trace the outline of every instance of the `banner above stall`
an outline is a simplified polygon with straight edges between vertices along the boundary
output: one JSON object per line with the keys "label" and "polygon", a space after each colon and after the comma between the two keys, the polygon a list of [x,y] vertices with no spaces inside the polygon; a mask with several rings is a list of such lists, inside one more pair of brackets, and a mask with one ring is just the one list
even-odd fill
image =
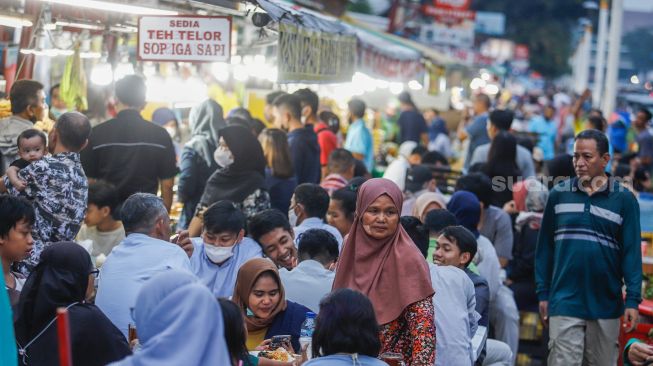
{"label": "banner above stall", "polygon": [[258,4],[264,9],[273,20],[279,23],[278,65],[279,71],[278,82],[283,83],[299,82],[314,83],[344,82],[350,81],[355,71],[364,72],[370,76],[390,81],[402,81],[419,80],[423,75],[422,55],[419,51],[388,39],[374,32],[345,23],[333,17],[278,0],[258,0]]}
{"label": "banner above stall", "polygon": [[142,61],[168,61],[191,62],[226,62],[230,61],[231,31],[231,17],[203,16],[144,16],[139,18],[138,27],[138,46],[137,51],[138,59]]}

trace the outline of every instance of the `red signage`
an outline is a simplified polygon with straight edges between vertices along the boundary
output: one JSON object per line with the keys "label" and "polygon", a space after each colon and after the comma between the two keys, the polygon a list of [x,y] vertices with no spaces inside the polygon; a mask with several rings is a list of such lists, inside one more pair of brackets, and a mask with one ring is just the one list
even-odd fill
{"label": "red signage", "polygon": [[440,8],[456,10],[468,10],[471,4],[471,0],[434,0],[434,6]]}

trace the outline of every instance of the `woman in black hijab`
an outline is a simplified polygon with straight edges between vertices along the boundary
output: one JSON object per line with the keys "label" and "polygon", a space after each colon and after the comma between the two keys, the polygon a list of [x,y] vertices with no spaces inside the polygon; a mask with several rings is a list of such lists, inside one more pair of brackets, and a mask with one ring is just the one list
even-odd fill
{"label": "woman in black hijab", "polygon": [[226,126],[221,105],[213,100],[209,99],[192,108],[189,117],[191,133],[191,138],[185,145],[182,151],[180,165],[180,173],[178,183],[178,192],[179,200],[185,204],[178,223],[179,228],[184,229],[188,226],[195,212],[197,206],[205,188],[206,183],[211,174],[217,170],[218,166],[214,159],[213,154],[218,146],[219,130]]}
{"label": "woman in black hijab", "polygon": [[214,203],[223,200],[232,201],[248,218],[263,210],[270,208],[270,200],[269,195],[265,188],[265,173],[266,161],[260,144],[251,131],[244,127],[237,125],[232,125],[224,128],[219,131],[220,136],[219,145],[214,154],[215,161],[222,167],[212,174],[207,183],[194,217],[189,228],[191,237],[200,235],[201,220],[204,210]]}
{"label": "woman in black hijab", "polygon": [[86,366],[103,365],[122,359],[131,353],[127,342],[123,335],[95,305],[87,303],[86,299],[92,295],[95,276],[90,256],[84,248],[73,242],[52,243],[42,252],[39,263],[28,278],[22,291],[18,307],[18,316],[15,326],[17,347],[19,351],[19,361],[21,365],[59,365],[57,330],[55,319],[57,307],[68,308],[70,331],[70,336],[73,364]]}

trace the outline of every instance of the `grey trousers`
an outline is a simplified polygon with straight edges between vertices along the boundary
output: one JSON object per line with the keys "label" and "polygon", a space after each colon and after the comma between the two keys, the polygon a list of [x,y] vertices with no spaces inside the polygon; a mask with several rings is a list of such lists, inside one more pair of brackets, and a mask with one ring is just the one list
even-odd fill
{"label": "grey trousers", "polygon": [[613,366],[617,364],[618,354],[618,339],[620,323],[620,319],[610,319],[588,320],[570,317],[552,316],[549,321],[549,349],[548,366],[573,366],[577,365],[606,366]]}

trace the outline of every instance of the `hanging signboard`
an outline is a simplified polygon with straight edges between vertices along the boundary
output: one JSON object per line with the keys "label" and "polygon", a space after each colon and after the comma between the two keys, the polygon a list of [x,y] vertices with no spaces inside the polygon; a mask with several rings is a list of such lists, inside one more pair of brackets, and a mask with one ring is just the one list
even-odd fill
{"label": "hanging signboard", "polygon": [[138,27],[138,39],[137,56],[140,61],[169,61],[192,62],[226,62],[230,61],[231,45],[231,18],[214,16],[144,16],[139,18]]}
{"label": "hanging signboard", "polygon": [[370,45],[361,45],[359,49],[359,70],[368,75],[381,79],[392,81],[398,81],[402,82],[412,80],[422,80],[424,73],[424,67],[420,60],[402,60],[388,56],[377,48]]}
{"label": "hanging signboard", "polygon": [[341,82],[351,81],[356,64],[357,39],[352,35],[344,35],[317,31],[280,22],[279,27],[278,66],[278,83],[285,83],[295,82],[318,83]]}

